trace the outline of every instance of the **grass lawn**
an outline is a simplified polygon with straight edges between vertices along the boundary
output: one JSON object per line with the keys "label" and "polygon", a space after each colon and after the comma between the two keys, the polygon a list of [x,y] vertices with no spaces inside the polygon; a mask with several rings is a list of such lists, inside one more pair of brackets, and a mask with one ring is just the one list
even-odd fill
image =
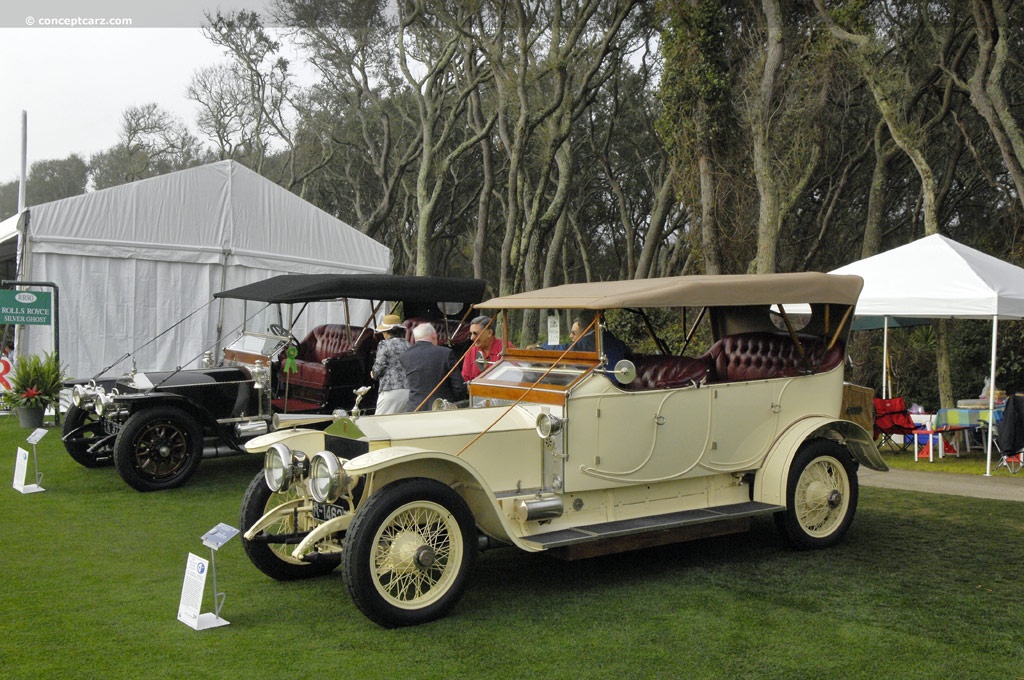
{"label": "grass lawn", "polygon": [[[959,457],[946,455],[942,459],[936,458],[930,463],[926,457],[915,461],[913,447],[905,452],[901,452],[894,448],[881,448],[883,457],[890,468],[927,472],[939,472],[984,475],[986,468],[986,452],[976,448],[969,451],[963,451]],[[1014,476],[1004,467],[996,470],[1001,456],[993,444],[991,471],[993,476]],[[1020,471],[1017,476],[1024,477],[1024,471]]]}
{"label": "grass lawn", "polygon": [[[0,513],[5,520],[0,548],[0,674],[5,678],[395,678],[811,678],[1024,678],[1024,504],[863,487],[856,519],[845,543],[829,551],[796,552],[786,548],[770,521],[758,520],[750,533],[571,563],[507,549],[482,553],[466,596],[447,619],[411,629],[385,630],[369,622],[353,607],[339,574],[304,582],[278,583],[263,576],[247,560],[237,537],[217,552],[218,586],[227,595],[221,614],[231,625],[197,632],[176,620],[187,553],[210,557],[199,537],[220,521],[236,526],[240,498],[262,461],[244,457],[204,461],[192,482],[180,489],[143,495],[127,487],[112,468],[91,470],[78,466],[63,452],[58,431],[51,431],[37,447],[44,493],[23,496],[5,483],[0,492]],[[0,416],[0,454],[12,479],[17,445],[30,449],[15,416]],[[208,582],[204,611],[212,611],[212,584]]]}

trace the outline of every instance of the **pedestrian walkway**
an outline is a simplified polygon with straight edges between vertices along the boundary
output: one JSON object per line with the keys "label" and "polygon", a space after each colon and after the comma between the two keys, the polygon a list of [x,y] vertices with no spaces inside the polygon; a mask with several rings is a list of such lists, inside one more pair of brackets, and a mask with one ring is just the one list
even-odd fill
{"label": "pedestrian walkway", "polygon": [[892,469],[887,472],[880,472],[861,466],[859,473],[860,485],[866,486],[993,499],[1024,502],[1024,472],[1018,477],[971,475],[937,472],[920,472],[897,469]]}

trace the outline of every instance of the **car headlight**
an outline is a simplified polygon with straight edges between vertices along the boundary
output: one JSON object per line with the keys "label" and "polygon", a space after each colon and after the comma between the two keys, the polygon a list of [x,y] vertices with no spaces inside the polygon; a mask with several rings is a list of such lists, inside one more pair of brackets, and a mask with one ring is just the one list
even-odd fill
{"label": "car headlight", "polygon": [[351,479],[342,467],[343,461],[329,451],[321,451],[314,455],[311,462],[309,488],[312,496],[318,502],[332,503],[338,499],[342,493],[347,491],[351,483]]}
{"label": "car headlight", "polygon": [[264,471],[264,477],[268,487],[275,492],[283,492],[288,490],[294,481],[302,479],[308,471],[308,460],[305,453],[298,451],[294,452],[285,445],[277,442],[271,446],[265,454]]}
{"label": "car headlight", "polygon": [[73,387],[71,395],[72,403],[77,407],[85,410],[89,410],[93,408],[98,397],[104,394],[103,388],[92,385],[77,384]]}
{"label": "car headlight", "polygon": [[96,395],[94,402],[96,413],[102,417],[110,415],[114,409],[114,404],[112,395],[101,393]]}
{"label": "car headlight", "polygon": [[536,420],[536,431],[541,438],[545,439],[552,435],[558,434],[562,430],[563,422],[561,418],[548,413],[540,413]]}

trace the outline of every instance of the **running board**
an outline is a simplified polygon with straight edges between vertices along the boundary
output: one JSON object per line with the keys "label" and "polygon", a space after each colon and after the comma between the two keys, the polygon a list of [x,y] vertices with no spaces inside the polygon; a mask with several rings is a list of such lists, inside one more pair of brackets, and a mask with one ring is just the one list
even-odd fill
{"label": "running board", "polygon": [[570,560],[722,535],[748,531],[751,517],[772,514],[784,510],[783,506],[754,502],[746,502],[737,504],[596,524],[529,536],[522,539],[542,549],[553,552],[555,556]]}

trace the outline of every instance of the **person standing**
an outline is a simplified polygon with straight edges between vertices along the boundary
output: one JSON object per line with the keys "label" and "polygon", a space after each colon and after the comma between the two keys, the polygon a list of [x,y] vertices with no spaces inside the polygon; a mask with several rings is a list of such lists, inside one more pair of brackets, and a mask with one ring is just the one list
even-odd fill
{"label": "person standing", "polygon": [[483,372],[476,364],[478,354],[484,356],[488,364],[492,364],[500,358],[503,348],[503,342],[495,336],[490,317],[484,316],[478,316],[470,321],[470,334],[473,344],[466,354],[461,371],[463,379],[468,382],[479,376]]}
{"label": "person standing", "polygon": [[466,389],[459,372],[452,370],[455,361],[450,348],[437,346],[437,332],[430,322],[420,324],[413,329],[414,344],[401,356],[400,361],[407,374],[409,387],[409,398],[406,411],[414,411],[429,397],[430,402],[421,406],[420,411],[430,410],[430,404],[438,398],[453,402],[465,399]]}
{"label": "person standing", "polygon": [[375,330],[383,335],[383,339],[378,343],[375,360],[371,372],[371,377],[379,381],[379,389],[375,413],[379,415],[403,412],[409,399],[409,387],[406,372],[400,361],[401,356],[410,348],[404,337],[404,328],[398,315],[391,314],[385,316],[381,324]]}

